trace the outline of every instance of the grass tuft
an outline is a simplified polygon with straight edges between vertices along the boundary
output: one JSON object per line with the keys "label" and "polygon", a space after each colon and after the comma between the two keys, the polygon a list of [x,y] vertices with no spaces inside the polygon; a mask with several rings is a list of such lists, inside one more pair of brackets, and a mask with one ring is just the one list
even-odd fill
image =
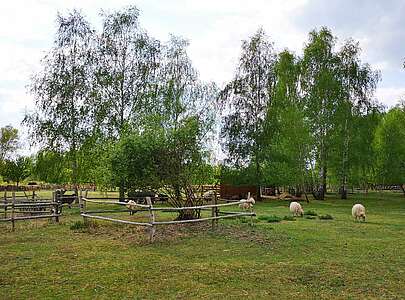
{"label": "grass tuft", "polygon": [[321,220],[332,220],[333,218],[331,215],[327,214],[325,215],[320,215],[317,217]]}
{"label": "grass tuft", "polygon": [[309,210],[303,214],[306,216],[318,216],[318,215],[315,211]]}
{"label": "grass tuft", "polygon": [[77,231],[81,230],[88,229],[89,225],[82,221],[77,221],[75,222],[70,226],[70,230],[73,230]]}
{"label": "grass tuft", "polygon": [[282,218],[279,217],[275,215],[268,215],[266,216],[261,216],[257,219],[264,221],[267,221],[269,223],[274,223],[282,221]]}
{"label": "grass tuft", "polygon": [[296,221],[296,218],[292,216],[285,216],[284,215],[283,220],[288,221]]}

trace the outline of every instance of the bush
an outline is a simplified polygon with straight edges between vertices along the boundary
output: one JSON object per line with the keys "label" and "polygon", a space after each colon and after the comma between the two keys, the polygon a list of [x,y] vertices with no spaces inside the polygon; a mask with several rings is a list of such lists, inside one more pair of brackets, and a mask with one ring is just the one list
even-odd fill
{"label": "bush", "polygon": [[83,230],[88,228],[88,224],[82,221],[77,221],[71,225],[70,228],[72,230]]}
{"label": "bush", "polygon": [[283,220],[288,221],[296,221],[296,219],[294,217],[290,216],[284,216]]}
{"label": "bush", "polygon": [[269,215],[271,216],[261,216],[257,219],[264,221],[266,221],[270,223],[280,222],[283,219],[279,217],[274,215]]}
{"label": "bush", "polygon": [[321,220],[332,220],[333,218],[331,215],[327,214],[325,215],[321,215],[317,217]]}
{"label": "bush", "polygon": [[308,211],[304,213],[304,215],[309,216],[318,216],[318,214],[316,212],[309,210]]}

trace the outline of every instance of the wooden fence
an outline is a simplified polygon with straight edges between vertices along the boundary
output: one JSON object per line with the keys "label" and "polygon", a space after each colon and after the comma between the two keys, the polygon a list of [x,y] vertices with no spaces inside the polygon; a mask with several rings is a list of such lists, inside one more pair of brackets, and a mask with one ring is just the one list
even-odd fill
{"label": "wooden fence", "polygon": [[41,199],[40,201],[32,201],[25,199],[19,199],[16,195],[14,190],[11,197],[8,197],[6,193],[5,193],[1,203],[0,204],[0,222],[11,222],[13,232],[15,229],[15,221],[41,219],[45,218],[52,219],[54,218],[56,222],[59,222],[60,212],[60,203],[50,200]]}
{"label": "wooden fence", "polygon": [[[80,197],[80,205],[81,215],[86,223],[88,217],[90,219],[95,219],[125,224],[149,227],[149,238],[150,242],[153,242],[157,226],[164,225],[190,223],[209,221],[212,221],[212,226],[214,229],[216,222],[220,219],[229,218],[244,217],[251,216],[251,225],[253,221],[252,217],[256,216],[253,210],[236,212],[232,211],[220,211],[220,208],[231,206],[240,206],[238,205],[247,201],[245,200],[224,203],[216,203],[217,201],[215,197],[215,203],[206,205],[187,207],[158,207],[154,206],[150,197],[146,197],[146,204],[137,204],[139,203],[131,204],[137,207],[137,211],[143,211],[148,212],[149,222],[138,222],[102,216],[98,214],[114,212],[131,212],[131,209],[115,210],[87,210],[87,204],[90,203],[117,205],[126,205],[129,203],[117,201],[111,201],[111,199],[103,200],[99,198],[95,199]],[[156,212],[171,212],[180,211],[182,210],[197,210],[201,211],[208,210],[212,213],[210,217],[201,217],[197,219],[182,220],[160,221],[156,221]]]}

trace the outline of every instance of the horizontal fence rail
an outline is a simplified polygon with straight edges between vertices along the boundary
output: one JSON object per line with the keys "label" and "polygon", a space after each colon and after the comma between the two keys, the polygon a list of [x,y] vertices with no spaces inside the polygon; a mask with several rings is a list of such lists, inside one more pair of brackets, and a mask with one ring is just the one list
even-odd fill
{"label": "horizontal fence rail", "polygon": [[5,194],[3,199],[0,200],[0,222],[11,222],[13,232],[15,229],[15,221],[26,220],[44,219],[46,218],[51,219],[55,219],[56,222],[59,222],[59,218],[61,214],[61,204],[53,200],[49,200],[41,199],[38,202],[36,199],[20,201],[13,190],[11,199]]}
{"label": "horizontal fence rail", "polygon": [[[111,198],[106,198],[106,200],[102,200],[101,198],[91,198],[79,197],[81,215],[84,219],[85,223],[89,219],[96,219],[118,223],[131,225],[144,226],[149,228],[149,239],[153,243],[156,226],[163,225],[179,224],[212,221],[212,225],[214,228],[216,222],[220,219],[242,217],[251,217],[251,225],[253,221],[252,218],[256,215],[251,207],[248,211],[239,212],[227,211],[220,211],[220,208],[239,205],[247,202],[247,200],[242,200],[225,203],[217,203],[217,198],[213,199],[214,203],[205,205],[184,207],[160,207],[154,206],[150,197],[144,197],[147,204],[141,204],[134,202],[111,201]],[[168,212],[183,211],[186,210],[211,211],[211,216],[185,220],[160,221],[156,221],[155,212]],[[98,215],[104,213],[131,212],[136,212],[139,211],[149,212],[149,222],[137,222],[102,216]],[[87,203],[115,205],[123,206],[124,205],[129,209],[124,209],[114,210],[110,209],[104,210],[99,209],[95,210],[87,210]]]}

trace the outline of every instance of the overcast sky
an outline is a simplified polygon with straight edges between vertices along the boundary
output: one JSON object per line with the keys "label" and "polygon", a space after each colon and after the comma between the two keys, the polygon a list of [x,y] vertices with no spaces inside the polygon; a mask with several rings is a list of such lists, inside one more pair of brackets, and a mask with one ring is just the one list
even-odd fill
{"label": "overcast sky", "polygon": [[39,62],[47,50],[51,47],[55,31],[55,19],[58,11],[63,13],[73,8],[81,9],[95,27],[100,25],[99,13],[101,9],[119,9],[128,5],[135,5],[141,10],[140,23],[152,36],[165,41],[170,33],[182,36],[190,40],[189,54],[203,79],[215,81],[219,84],[231,79],[240,50],[241,40],[248,38],[259,26],[263,27],[274,43],[277,50],[288,48],[300,55],[310,30],[327,25],[342,42],[350,36],[361,43],[363,61],[369,63],[376,69],[381,70],[382,76],[376,95],[380,102],[388,106],[394,105],[405,92],[405,72],[401,66],[405,55],[405,1],[397,0],[358,0],[354,1],[324,0],[271,1],[267,0],[171,0],[141,0],[137,1],[115,0],[9,0],[0,0],[0,127],[10,124],[19,127],[25,111],[33,108],[33,101],[26,88],[30,77],[39,67]]}

